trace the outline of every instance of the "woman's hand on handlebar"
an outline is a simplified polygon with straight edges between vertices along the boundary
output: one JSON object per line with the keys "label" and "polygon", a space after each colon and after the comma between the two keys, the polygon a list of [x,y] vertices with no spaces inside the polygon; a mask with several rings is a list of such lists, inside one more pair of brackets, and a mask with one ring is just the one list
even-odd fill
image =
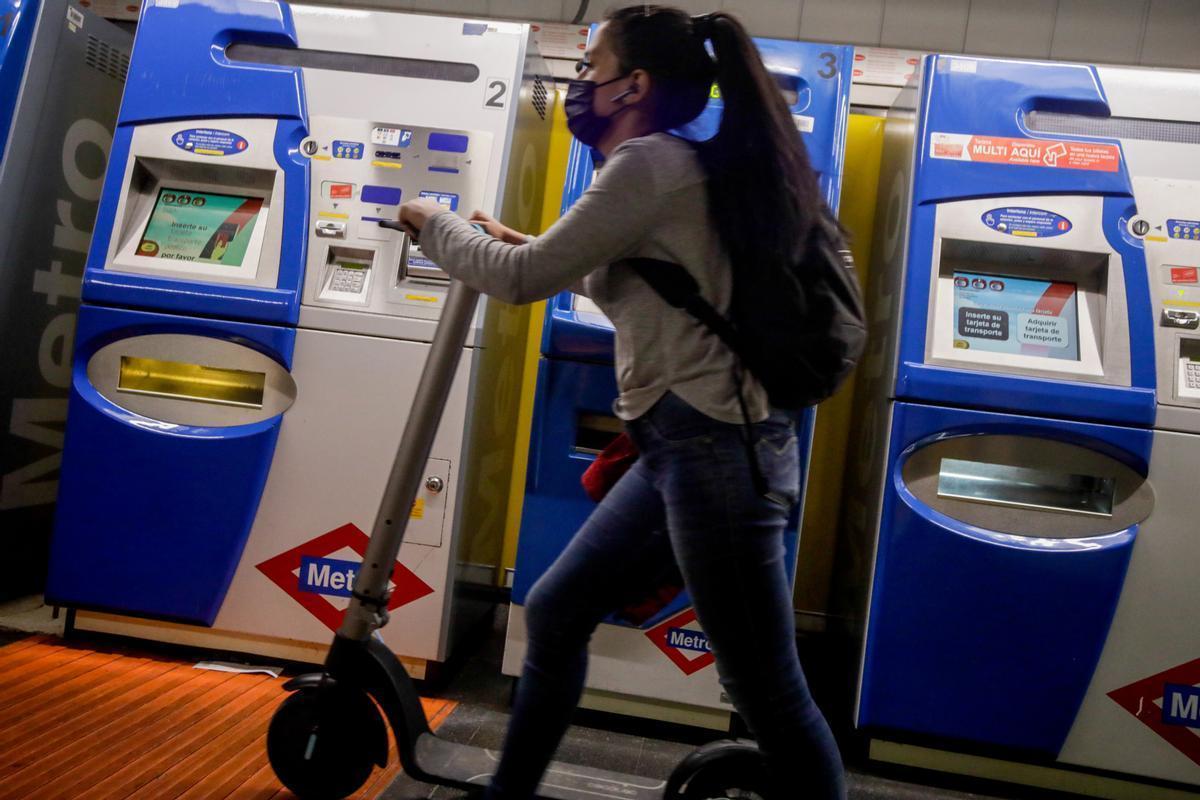
{"label": "woman's hand on handlebar", "polygon": [[429,198],[421,198],[416,200],[407,201],[400,206],[399,215],[399,221],[408,233],[415,238],[419,237],[420,232],[430,217],[444,210],[444,206]]}
{"label": "woman's hand on handlebar", "polygon": [[477,210],[470,216],[470,221],[482,225],[486,232],[495,238],[508,244],[517,245],[526,244],[529,238],[524,234],[505,226],[497,220],[483,212]]}

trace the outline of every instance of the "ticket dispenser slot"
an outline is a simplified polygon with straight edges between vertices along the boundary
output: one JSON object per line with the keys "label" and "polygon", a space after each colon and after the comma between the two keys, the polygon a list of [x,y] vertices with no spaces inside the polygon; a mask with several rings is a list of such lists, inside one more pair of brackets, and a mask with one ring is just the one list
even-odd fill
{"label": "ticket dispenser slot", "polygon": [[365,304],[368,300],[375,255],[375,251],[368,249],[337,246],[331,245],[327,250],[319,298],[324,301],[330,301],[360,305]]}

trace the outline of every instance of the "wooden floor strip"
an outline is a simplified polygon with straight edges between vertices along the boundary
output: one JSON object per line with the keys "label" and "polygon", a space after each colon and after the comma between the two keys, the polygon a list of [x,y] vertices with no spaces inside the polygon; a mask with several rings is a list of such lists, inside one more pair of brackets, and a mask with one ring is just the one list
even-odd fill
{"label": "wooden floor strip", "polygon": [[[33,636],[0,647],[0,800],[252,800],[294,800],[294,796],[280,785],[266,760],[265,736],[272,714],[286,695],[283,679],[197,670],[191,662],[127,650],[123,647],[94,648],[43,636]],[[354,800],[376,800],[400,771],[393,738],[389,735],[389,764],[375,771]],[[453,701],[422,699],[431,727],[439,725],[457,706]]]}

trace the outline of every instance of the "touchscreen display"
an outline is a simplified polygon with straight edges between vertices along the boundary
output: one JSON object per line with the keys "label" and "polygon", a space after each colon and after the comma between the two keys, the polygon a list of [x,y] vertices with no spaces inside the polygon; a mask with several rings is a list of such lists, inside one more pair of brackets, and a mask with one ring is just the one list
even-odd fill
{"label": "touchscreen display", "polygon": [[263,205],[263,198],[174,189],[162,186],[136,252],[140,256],[182,260],[240,268]]}
{"label": "touchscreen display", "polygon": [[955,271],[954,276],[954,348],[1079,361],[1077,287],[1074,283],[1049,281]]}

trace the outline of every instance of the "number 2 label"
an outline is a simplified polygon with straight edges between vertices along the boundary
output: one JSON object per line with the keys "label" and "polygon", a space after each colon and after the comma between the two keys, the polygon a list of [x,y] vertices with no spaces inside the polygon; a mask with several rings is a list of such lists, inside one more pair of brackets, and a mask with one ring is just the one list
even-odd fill
{"label": "number 2 label", "polygon": [[507,81],[497,78],[491,78],[486,81],[485,87],[484,108],[497,108],[502,109],[506,106],[508,89],[508,85]]}

